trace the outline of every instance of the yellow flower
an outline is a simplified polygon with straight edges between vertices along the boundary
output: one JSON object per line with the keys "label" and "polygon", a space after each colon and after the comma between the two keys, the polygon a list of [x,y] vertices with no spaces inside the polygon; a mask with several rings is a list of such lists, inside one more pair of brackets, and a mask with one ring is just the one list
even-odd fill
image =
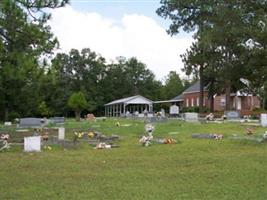
{"label": "yellow flower", "polygon": [[94,133],[93,132],[89,132],[88,135],[88,137],[93,138],[94,137]]}

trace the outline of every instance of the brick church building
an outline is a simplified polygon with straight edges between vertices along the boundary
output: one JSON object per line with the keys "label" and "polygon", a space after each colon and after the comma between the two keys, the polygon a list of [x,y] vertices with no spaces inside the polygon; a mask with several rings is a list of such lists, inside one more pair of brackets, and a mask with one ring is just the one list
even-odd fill
{"label": "brick church building", "polygon": [[[254,109],[255,108],[260,108],[260,98],[247,93],[242,93],[238,91],[239,92],[233,93],[231,95],[231,102],[230,102],[232,110],[246,111],[250,111]],[[197,82],[188,88],[179,95],[172,99],[171,100],[172,102],[176,102],[179,104],[180,108],[189,107],[198,107],[199,105],[200,91],[200,83],[198,80]],[[214,111],[224,111],[225,109],[225,96],[226,95],[223,94],[219,95],[214,95]],[[206,107],[210,109],[210,101],[208,98],[208,92],[206,88],[204,86],[204,94],[203,105]]]}

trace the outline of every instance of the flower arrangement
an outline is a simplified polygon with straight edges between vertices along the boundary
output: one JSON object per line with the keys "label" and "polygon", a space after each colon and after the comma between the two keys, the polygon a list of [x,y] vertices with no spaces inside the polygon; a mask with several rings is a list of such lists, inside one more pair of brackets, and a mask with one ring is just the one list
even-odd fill
{"label": "flower arrangement", "polygon": [[9,134],[1,134],[0,139],[0,140],[3,144],[4,145],[0,148],[0,152],[1,151],[5,149],[9,149],[10,148],[10,144],[8,142],[9,137],[10,138]]}

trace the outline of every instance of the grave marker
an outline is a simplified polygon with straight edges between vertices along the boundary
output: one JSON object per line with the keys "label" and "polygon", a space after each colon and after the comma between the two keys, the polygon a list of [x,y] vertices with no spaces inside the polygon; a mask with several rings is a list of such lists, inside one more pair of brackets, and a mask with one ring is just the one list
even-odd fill
{"label": "grave marker", "polygon": [[173,105],[171,106],[170,107],[170,115],[178,115],[179,113],[179,107],[177,105]]}
{"label": "grave marker", "polygon": [[187,112],[189,113],[184,113],[184,118],[186,122],[199,122],[198,117],[198,113],[190,112],[191,113]]}
{"label": "grave marker", "polygon": [[51,123],[60,124],[64,124],[65,120],[65,118],[63,117],[54,117],[50,118]]}
{"label": "grave marker", "polygon": [[12,126],[12,122],[4,122],[4,126]]}
{"label": "grave marker", "polygon": [[27,152],[32,152],[36,151],[37,152],[41,151],[41,136],[33,136],[31,137],[24,137],[24,151]]}
{"label": "grave marker", "polygon": [[238,111],[232,110],[234,111],[225,111],[224,115],[225,114],[227,118],[228,119],[239,119],[240,117],[240,112]]}
{"label": "grave marker", "polygon": [[60,127],[58,130],[58,140],[64,140],[65,138],[65,128],[64,127]]}
{"label": "grave marker", "polygon": [[19,124],[18,127],[21,128],[39,128],[43,126],[44,124],[44,119],[40,118],[22,118],[19,120]]}
{"label": "grave marker", "polygon": [[262,127],[267,127],[267,114],[263,113],[265,114],[261,114],[260,117],[260,122]]}

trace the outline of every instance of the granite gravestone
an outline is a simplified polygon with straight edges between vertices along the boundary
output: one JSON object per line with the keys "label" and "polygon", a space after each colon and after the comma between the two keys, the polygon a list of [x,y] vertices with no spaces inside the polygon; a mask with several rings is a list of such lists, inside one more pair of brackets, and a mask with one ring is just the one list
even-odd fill
{"label": "granite gravestone", "polygon": [[22,118],[19,120],[19,124],[18,127],[21,128],[39,128],[43,126],[44,124],[44,119],[40,118]]}
{"label": "granite gravestone", "polygon": [[184,120],[187,122],[198,122],[199,121],[198,118],[198,113],[190,112],[186,113],[184,113]]}
{"label": "granite gravestone", "polygon": [[65,118],[63,117],[54,117],[50,118],[51,123],[58,124],[64,124],[65,120]]}
{"label": "granite gravestone", "polygon": [[240,117],[240,112],[235,110],[231,111],[225,111],[224,114],[225,114],[227,119],[239,119]]}

